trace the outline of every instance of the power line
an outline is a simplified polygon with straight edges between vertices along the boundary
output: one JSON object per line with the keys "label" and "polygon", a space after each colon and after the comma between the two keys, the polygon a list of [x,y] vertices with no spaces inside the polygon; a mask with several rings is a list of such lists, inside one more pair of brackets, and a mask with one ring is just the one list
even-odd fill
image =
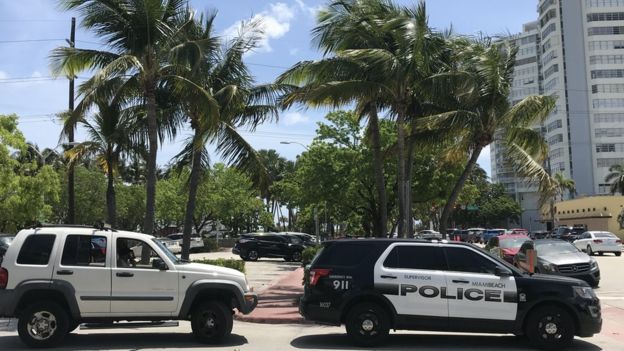
{"label": "power line", "polygon": [[66,39],[61,38],[55,39],[57,38],[50,38],[48,39],[34,39],[14,40],[0,40],[0,44],[9,43],[19,43],[38,42],[44,42],[61,41],[65,41]]}

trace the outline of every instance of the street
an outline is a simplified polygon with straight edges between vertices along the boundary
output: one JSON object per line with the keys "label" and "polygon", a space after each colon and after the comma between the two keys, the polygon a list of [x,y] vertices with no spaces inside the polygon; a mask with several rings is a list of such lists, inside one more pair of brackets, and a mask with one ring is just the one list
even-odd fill
{"label": "street", "polygon": [[[352,346],[342,327],[330,327],[302,324],[269,325],[235,321],[232,335],[222,344],[217,346],[199,344],[194,341],[191,335],[189,322],[181,321],[178,327],[164,327],[121,329],[81,329],[68,336],[60,350],[199,350],[203,349],[220,350],[362,350]],[[601,268],[602,280],[596,292],[602,301],[604,322],[602,332],[594,337],[584,339],[576,338],[571,350],[624,350],[624,281],[619,277],[624,258],[607,255],[596,257]],[[379,349],[390,350],[495,350],[532,350],[526,339],[508,335],[498,335],[393,331],[386,346]],[[259,292],[283,274],[295,269],[299,265],[276,259],[263,259],[256,262],[247,262],[246,267],[249,283]],[[0,324],[0,350],[21,350],[26,349],[17,336],[12,325],[8,327]],[[235,258],[230,252],[213,253],[193,255],[193,258]]]}

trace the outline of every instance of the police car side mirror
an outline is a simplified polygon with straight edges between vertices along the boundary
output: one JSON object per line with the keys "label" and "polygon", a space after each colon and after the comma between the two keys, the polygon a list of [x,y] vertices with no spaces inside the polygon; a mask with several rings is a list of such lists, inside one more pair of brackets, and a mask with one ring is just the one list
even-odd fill
{"label": "police car side mirror", "polygon": [[512,272],[506,269],[497,266],[496,265],[494,274],[497,276],[502,277],[507,277],[512,276]]}

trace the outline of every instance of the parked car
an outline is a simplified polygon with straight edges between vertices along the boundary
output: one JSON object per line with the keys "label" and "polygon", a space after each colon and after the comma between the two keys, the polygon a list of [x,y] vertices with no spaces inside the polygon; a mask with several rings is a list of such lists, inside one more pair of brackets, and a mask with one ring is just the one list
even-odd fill
{"label": "parked car", "polygon": [[526,235],[503,234],[493,238],[490,240],[498,240],[498,246],[501,251],[500,257],[506,261],[510,263],[514,263],[514,258],[519,251],[523,243],[531,239]]}
{"label": "parked car", "polygon": [[416,237],[420,239],[427,240],[431,240],[436,239],[441,240],[442,238],[442,234],[436,231],[432,230],[423,230],[419,232],[418,233]]}
{"label": "parked car", "polygon": [[607,253],[613,253],[617,256],[621,256],[622,250],[622,240],[620,239],[613,233],[604,231],[589,231],[582,234],[578,239],[574,241],[574,245],[579,249],[586,252],[590,256],[597,252],[600,255]]}
{"label": "parked car", "polygon": [[305,233],[299,232],[281,232],[277,234],[280,234],[289,235],[299,239],[301,240],[304,246],[308,247],[317,245],[317,238],[313,235]]}
{"label": "parked car", "polygon": [[[203,239],[200,235],[196,234],[192,234],[191,237],[190,247],[190,251],[197,251],[202,248],[204,247],[204,243]],[[183,233],[175,233],[167,236],[168,239],[177,242],[180,247],[182,247],[183,237]]]}
{"label": "parked car", "polygon": [[[568,242],[556,239],[542,239],[533,241],[532,246],[536,251],[537,259],[537,263],[535,267],[535,273],[545,274],[560,275],[580,279],[585,281],[593,287],[598,287],[600,279],[600,270],[596,260],[579,250],[572,244]],[[526,270],[525,255],[526,250],[524,246],[517,255],[514,261],[515,265]]]}
{"label": "parked car", "polygon": [[507,234],[518,235],[524,235],[528,236],[529,234],[528,230],[521,228],[512,228],[514,229],[510,229]]}
{"label": "parked car", "polygon": [[161,242],[166,248],[174,254],[178,254],[181,253],[182,249],[181,243],[175,240],[160,238],[156,240]]}
{"label": "parked car", "polygon": [[487,229],[483,234],[483,242],[487,243],[492,237],[494,237],[505,234],[507,230],[503,229]]}
{"label": "parked car", "polygon": [[255,261],[262,257],[275,258],[284,258],[285,261],[293,261],[297,262],[301,261],[301,253],[305,248],[301,240],[293,236],[275,233],[270,233],[254,234],[251,233],[247,234],[243,234],[235,244],[232,250],[233,254],[238,254],[244,261]]}
{"label": "parked car", "polygon": [[483,228],[468,228],[469,235],[472,239],[471,243],[477,242],[478,243],[483,243],[483,234],[486,230]]}
{"label": "parked car", "polygon": [[14,236],[6,234],[0,234],[0,263],[1,263],[4,256],[14,238]]}
{"label": "parked car", "polygon": [[542,231],[540,230],[538,231],[534,231],[529,234],[529,237],[534,240],[539,239],[544,239],[548,237],[550,232],[546,231]]}

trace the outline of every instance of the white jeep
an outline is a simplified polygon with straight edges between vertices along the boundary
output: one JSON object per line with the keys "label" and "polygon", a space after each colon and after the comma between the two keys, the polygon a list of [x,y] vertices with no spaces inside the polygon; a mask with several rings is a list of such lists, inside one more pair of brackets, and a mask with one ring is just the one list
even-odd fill
{"label": "white jeep", "polygon": [[32,347],[47,347],[55,345],[82,323],[110,323],[118,321],[145,321],[190,320],[194,336],[201,342],[211,343],[217,342],[232,332],[234,308],[244,314],[250,313],[257,305],[257,296],[250,291],[244,274],[232,269],[182,261],[165,248],[163,244],[150,235],[107,229],[100,227],[44,225],[20,231],[9,248],[0,267],[0,317],[18,317],[18,333],[23,342]]}

